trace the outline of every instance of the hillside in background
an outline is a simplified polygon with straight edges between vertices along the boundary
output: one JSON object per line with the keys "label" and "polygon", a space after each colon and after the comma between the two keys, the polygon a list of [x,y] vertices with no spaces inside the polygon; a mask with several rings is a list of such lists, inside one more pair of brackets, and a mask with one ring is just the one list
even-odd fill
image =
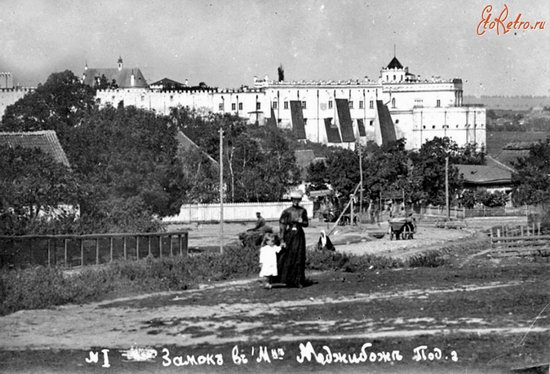
{"label": "hillside in background", "polygon": [[498,156],[501,152],[506,144],[522,142],[536,142],[550,136],[550,130],[548,131],[535,131],[531,132],[509,131],[487,131],[487,154],[494,157]]}
{"label": "hillside in background", "polygon": [[464,105],[473,104],[483,104],[488,109],[504,109],[515,110],[528,111],[535,107],[539,107],[550,106],[550,97],[546,96],[482,96],[478,97],[474,96],[464,96]]}

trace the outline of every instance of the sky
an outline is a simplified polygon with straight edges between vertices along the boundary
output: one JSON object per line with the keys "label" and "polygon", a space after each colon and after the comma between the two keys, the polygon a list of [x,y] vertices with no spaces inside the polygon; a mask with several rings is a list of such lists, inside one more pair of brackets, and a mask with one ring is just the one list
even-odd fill
{"label": "sky", "polygon": [[[387,65],[394,55],[412,72],[422,77],[463,78],[465,95],[550,95],[550,0],[451,0],[323,0],[93,0],[0,0],[0,71],[11,71],[15,82],[25,86],[32,86],[45,81],[49,74],[69,69],[80,76],[86,63],[95,68],[115,67],[119,56],[123,58],[125,67],[139,67],[149,83],[166,77],[182,82],[187,78],[192,86],[204,82],[213,87],[232,88],[253,84],[253,76],[277,78],[277,66],[283,65],[286,80],[317,80],[378,79],[382,67]],[[521,29],[498,35],[495,29],[488,29],[480,36],[477,31],[485,6],[492,5],[491,20],[503,12],[505,3],[509,9],[505,23],[515,20],[520,13],[520,21],[546,21],[544,30]]]}

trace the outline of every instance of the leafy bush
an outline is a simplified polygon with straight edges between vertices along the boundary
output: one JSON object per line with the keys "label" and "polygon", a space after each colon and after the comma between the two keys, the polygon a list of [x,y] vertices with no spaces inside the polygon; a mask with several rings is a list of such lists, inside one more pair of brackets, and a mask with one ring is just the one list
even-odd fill
{"label": "leafy bush", "polygon": [[402,267],[405,265],[401,260],[387,257],[381,257],[369,255],[364,255],[360,256],[354,255],[350,255],[337,252],[327,251],[312,250],[307,252],[306,268],[310,270],[337,270],[349,272],[359,272],[374,269],[381,269]]}
{"label": "leafy bush", "polygon": [[224,280],[250,276],[259,272],[257,248],[248,247],[228,247],[223,254],[203,254],[185,257],[165,257],[160,259],[151,257],[136,261],[116,261],[100,268],[85,268],[70,275],[57,268],[38,267],[0,272],[0,316],[22,309],[31,309],[42,308],[69,303],[77,303],[88,302],[100,299],[112,292],[132,292],[178,290],[186,289],[199,282]]}
{"label": "leafy bush", "polygon": [[436,250],[432,250],[410,258],[408,259],[407,263],[409,267],[438,267],[444,265],[446,262],[441,252]]}

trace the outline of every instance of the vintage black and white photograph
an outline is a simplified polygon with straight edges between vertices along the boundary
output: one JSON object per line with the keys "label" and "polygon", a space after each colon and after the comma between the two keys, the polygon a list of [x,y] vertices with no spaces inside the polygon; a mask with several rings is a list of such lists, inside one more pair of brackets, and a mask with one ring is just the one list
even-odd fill
{"label": "vintage black and white photograph", "polygon": [[546,0],[387,0],[231,0],[0,0],[0,373],[548,373],[550,369],[550,39],[550,3]]}

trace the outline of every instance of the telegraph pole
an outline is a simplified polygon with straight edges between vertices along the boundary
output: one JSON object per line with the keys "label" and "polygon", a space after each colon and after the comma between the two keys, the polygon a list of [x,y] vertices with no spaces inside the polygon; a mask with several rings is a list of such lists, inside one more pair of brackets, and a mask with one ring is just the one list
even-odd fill
{"label": "telegraph pole", "polygon": [[223,242],[224,242],[223,226],[224,222],[223,215],[223,129],[220,127],[219,131],[220,143],[219,147],[220,151],[219,150],[220,170],[219,192],[220,206],[220,253],[223,254],[224,248]]}
{"label": "telegraph pole", "polygon": [[358,143],[359,149],[359,160],[360,180],[360,191],[359,212],[359,219],[360,223],[363,223],[363,178],[362,157],[362,149],[360,142]]}
{"label": "telegraph pole", "polygon": [[449,196],[449,181],[448,176],[449,162],[449,158],[450,157],[446,156],[445,161],[445,184],[446,204],[446,211],[447,221],[451,220],[450,219],[450,215]]}

